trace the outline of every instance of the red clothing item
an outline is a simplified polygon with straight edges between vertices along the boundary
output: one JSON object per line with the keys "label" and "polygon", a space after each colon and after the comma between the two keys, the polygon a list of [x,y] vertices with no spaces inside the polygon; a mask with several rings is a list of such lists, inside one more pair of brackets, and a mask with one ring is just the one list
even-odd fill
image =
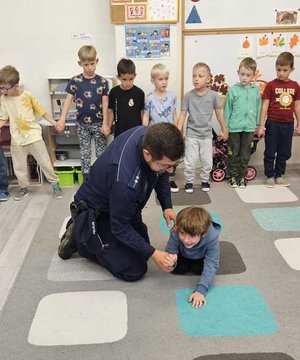
{"label": "red clothing item", "polygon": [[284,81],[275,79],[267,84],[262,96],[262,100],[270,100],[268,109],[267,118],[277,122],[294,122],[294,103],[296,100],[300,100],[300,88],[297,82],[292,80]]}

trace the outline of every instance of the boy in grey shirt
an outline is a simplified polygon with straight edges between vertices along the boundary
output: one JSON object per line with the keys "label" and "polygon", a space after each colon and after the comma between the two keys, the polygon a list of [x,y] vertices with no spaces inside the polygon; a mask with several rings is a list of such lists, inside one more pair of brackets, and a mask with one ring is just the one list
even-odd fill
{"label": "boy in grey shirt", "polygon": [[194,65],[193,70],[193,81],[194,89],[185,94],[181,108],[181,112],[177,126],[181,132],[188,112],[186,128],[186,144],[184,177],[186,182],[185,186],[185,190],[188,194],[193,192],[193,186],[195,175],[195,167],[197,158],[200,157],[200,174],[202,191],[206,192],[210,190],[210,185],[209,180],[212,167],[212,118],[214,111],[221,128],[220,138],[224,140],[228,139],[228,133],[223,116],[221,108],[221,101],[218,93],[208,88],[211,75],[210,69],[208,65],[200,62]]}

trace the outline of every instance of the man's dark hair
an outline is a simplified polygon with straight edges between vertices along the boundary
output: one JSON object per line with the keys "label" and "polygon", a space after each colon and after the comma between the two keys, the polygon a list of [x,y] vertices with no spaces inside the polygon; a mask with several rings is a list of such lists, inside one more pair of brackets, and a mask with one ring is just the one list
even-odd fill
{"label": "man's dark hair", "polygon": [[144,138],[143,144],[143,148],[148,150],[151,153],[153,160],[161,160],[164,156],[168,158],[172,161],[176,161],[184,156],[185,146],[183,137],[179,129],[174,125],[170,123],[159,123],[153,125],[149,127]]}
{"label": "man's dark hair", "polygon": [[118,76],[119,76],[127,74],[132,74],[136,75],[136,70],[134,62],[132,60],[124,58],[123,58],[118,62],[117,67],[117,72]]}

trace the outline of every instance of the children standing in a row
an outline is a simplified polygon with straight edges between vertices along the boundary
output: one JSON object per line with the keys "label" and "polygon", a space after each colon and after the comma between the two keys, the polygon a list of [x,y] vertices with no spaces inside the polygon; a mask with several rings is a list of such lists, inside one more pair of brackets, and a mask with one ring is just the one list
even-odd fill
{"label": "children standing in a row", "polygon": [[194,89],[185,94],[181,108],[181,113],[178,122],[178,127],[181,132],[188,112],[186,131],[186,144],[184,177],[186,182],[185,186],[185,190],[188,194],[193,192],[193,186],[195,178],[195,168],[197,159],[200,158],[200,169],[201,185],[202,191],[206,192],[210,190],[210,175],[212,168],[212,118],[214,111],[221,128],[221,132],[220,136],[223,140],[227,140],[228,134],[222,112],[222,108],[219,94],[208,87],[211,77],[211,71],[207,64],[201,62],[194,65],[193,70],[193,81]]}
{"label": "children standing in a row", "polygon": [[69,82],[66,89],[67,95],[63,107],[60,119],[56,125],[56,129],[61,132],[64,128],[67,114],[73,101],[76,103],[77,129],[81,158],[81,169],[84,177],[87,177],[91,164],[91,140],[94,136],[96,157],[97,157],[105,150],[107,143],[106,135],[101,132],[103,124],[107,123],[108,94],[109,90],[108,81],[101,76],[96,74],[96,68],[98,61],[96,49],[92,46],[84,46],[79,49],[78,54],[79,59],[78,63],[83,69],[83,73],[74,76]]}
{"label": "children standing in a row", "polygon": [[[177,99],[176,95],[172,92],[168,90],[169,71],[164,64],[158,63],[153,66],[151,70],[151,81],[154,86],[154,91],[147,95],[145,102],[145,106],[143,120],[143,125],[152,125],[156,123],[164,122],[168,122],[177,125],[178,118],[176,108],[177,110]],[[179,188],[175,182],[174,179],[176,169],[175,167],[170,179],[170,187],[172,192],[178,192]]]}
{"label": "children standing in a row", "polygon": [[10,125],[11,143],[11,153],[14,169],[20,188],[14,199],[21,200],[29,195],[28,189],[29,183],[27,164],[27,157],[29,153],[33,155],[47,179],[52,185],[54,198],[62,198],[62,192],[58,182],[59,178],[55,173],[53,168],[44,142],[42,136],[42,129],[36,118],[36,114],[42,117],[54,126],[56,125],[55,120],[47,114],[34,96],[28,91],[22,89],[19,85],[19,72],[12,66],[5,66],[0,71],[1,106],[0,121],[0,128],[9,120]]}
{"label": "children standing in a row", "polygon": [[277,78],[267,84],[262,97],[263,101],[260,119],[260,125],[258,132],[259,137],[265,133],[264,171],[267,178],[266,182],[266,186],[271,188],[276,185],[286,186],[290,185],[288,181],[284,176],[286,168],[286,161],[291,157],[292,141],[294,130],[294,113],[297,121],[295,133],[300,136],[300,88],[297,82],[289,79],[290,75],[294,69],[294,56],[288,52],[283,52],[278,57],[276,61],[276,68]]}
{"label": "children standing in a row", "polygon": [[253,141],[254,132],[259,124],[261,105],[261,98],[259,89],[256,85],[251,83],[256,70],[256,61],[248,57],[241,61],[238,72],[240,82],[231,87],[227,94],[224,106],[224,118],[229,131],[228,148],[228,161],[229,185],[234,188],[238,187],[245,188],[247,184],[246,177],[247,173],[247,169],[251,154],[251,145]]}

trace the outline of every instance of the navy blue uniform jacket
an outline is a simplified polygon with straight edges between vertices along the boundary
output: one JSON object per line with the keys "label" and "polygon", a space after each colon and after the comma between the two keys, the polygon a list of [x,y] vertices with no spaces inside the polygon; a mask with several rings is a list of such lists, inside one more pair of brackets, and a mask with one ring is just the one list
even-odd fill
{"label": "navy blue uniform jacket", "polygon": [[155,249],[134,229],[132,225],[136,219],[140,219],[140,215],[154,187],[159,201],[163,210],[172,207],[171,196],[169,182],[169,176],[167,173],[159,174],[153,171],[144,160],[143,151],[143,139],[148,127],[143,126],[139,126],[126,131],[116,138],[98,158],[91,168],[88,180],[84,182],[78,190],[74,197],[75,203],[79,203],[82,199],[88,206],[92,208],[109,214],[111,227],[111,230],[116,239],[139,252],[145,257],[149,257],[154,253]]}

